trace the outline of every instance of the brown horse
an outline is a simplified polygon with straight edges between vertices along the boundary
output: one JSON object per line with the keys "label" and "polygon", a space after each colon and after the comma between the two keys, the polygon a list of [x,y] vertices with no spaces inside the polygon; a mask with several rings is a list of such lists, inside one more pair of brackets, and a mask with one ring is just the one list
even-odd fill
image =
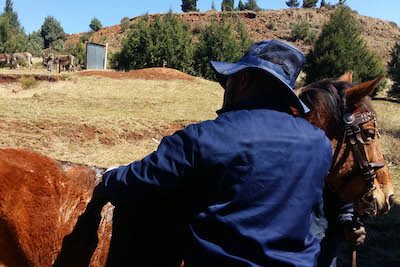
{"label": "brown horse", "polygon": [[376,115],[369,97],[383,77],[357,85],[352,85],[352,73],[346,73],[337,81],[330,79],[319,81],[301,89],[299,93],[300,98],[310,107],[311,111],[306,119],[326,132],[332,143],[334,151],[334,162],[326,183],[336,189],[347,202],[354,202],[357,212],[362,215],[373,216],[386,214],[394,202],[393,187],[388,169],[383,160],[379,140],[379,134],[376,122]]}
{"label": "brown horse", "polygon": [[[96,168],[67,162],[57,161],[39,154],[20,149],[0,149],[0,266],[51,266],[59,254],[62,246],[63,238],[71,232],[76,225],[78,218],[85,210],[91,198],[92,191],[96,184],[100,181],[105,169]],[[86,226],[85,233],[90,234],[89,229],[93,229],[97,239],[97,228],[100,222],[99,233],[99,243],[91,261],[92,266],[104,266],[106,260],[111,231],[112,206],[108,205],[104,210],[101,222],[99,218],[84,218]],[[91,247],[86,243],[77,242],[76,246],[81,245],[82,251],[89,255],[92,254],[97,244]],[[88,249],[92,249],[89,254]]]}
{"label": "brown horse", "polygon": [[[88,166],[59,161],[29,151],[13,149],[0,149],[0,266],[91,266],[104,266],[108,255],[111,230],[111,208],[110,204],[103,209],[102,218],[93,212],[89,202],[93,189],[100,179],[105,170]],[[300,95],[311,109],[307,119],[325,131],[331,140],[334,148],[340,147],[337,158],[326,182],[336,188],[346,200],[356,202],[358,213],[373,216],[387,213],[392,203],[393,188],[387,168],[372,164],[376,169],[372,190],[354,157],[353,146],[349,144],[350,137],[344,138],[343,144],[339,146],[347,128],[343,127],[343,113],[361,114],[365,112],[374,112],[368,97],[380,79],[354,86],[350,84],[349,75],[345,75],[339,81],[325,80],[302,89]],[[151,266],[152,259],[159,258],[155,254],[164,249],[155,235],[150,238],[146,235],[137,232],[133,239],[129,232],[112,233],[115,242],[110,245],[116,251],[121,247],[128,245],[129,254],[123,256],[135,261],[140,254],[154,254],[146,266]],[[384,161],[380,150],[375,120],[368,120],[361,124],[361,135],[368,162],[375,163]],[[173,234],[176,229],[171,228],[165,217],[162,222],[144,222],[146,218],[133,218],[131,222],[118,221],[118,215],[116,225],[140,221],[143,231],[149,223],[158,224],[160,230],[165,224],[163,231]],[[125,236],[128,243],[118,245],[118,237]],[[135,238],[137,236],[146,240],[146,246]],[[171,251],[175,250],[172,243],[168,243]],[[176,262],[176,253],[171,261]],[[375,207],[371,213],[371,204]],[[114,253],[112,248],[110,258]],[[366,201],[360,201],[364,197]]]}

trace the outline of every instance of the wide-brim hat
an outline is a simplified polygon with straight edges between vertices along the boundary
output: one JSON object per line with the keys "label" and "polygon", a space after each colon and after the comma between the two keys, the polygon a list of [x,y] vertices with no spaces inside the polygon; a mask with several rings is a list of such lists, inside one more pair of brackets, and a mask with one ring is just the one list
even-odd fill
{"label": "wide-brim hat", "polygon": [[289,104],[304,113],[307,113],[311,110],[298,98],[293,89],[296,80],[305,63],[305,56],[299,49],[292,45],[279,40],[272,39],[254,43],[240,60],[236,63],[221,62],[215,61],[211,61],[211,64],[221,85],[225,88],[226,82],[229,76],[236,73],[249,68],[256,68],[264,71],[281,82],[284,87],[288,89]]}

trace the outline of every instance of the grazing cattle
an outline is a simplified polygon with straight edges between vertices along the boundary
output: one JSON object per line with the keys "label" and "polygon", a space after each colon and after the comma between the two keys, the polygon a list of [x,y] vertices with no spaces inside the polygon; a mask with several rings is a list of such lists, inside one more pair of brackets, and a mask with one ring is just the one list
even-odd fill
{"label": "grazing cattle", "polygon": [[55,57],[54,62],[58,67],[59,74],[61,72],[61,68],[62,66],[66,68],[69,72],[72,67],[73,72],[74,70],[75,72],[74,61],[75,57],[74,56],[69,54],[70,55],[59,55]]}
{"label": "grazing cattle", "polygon": [[6,53],[0,53],[0,62],[7,62],[5,63],[10,64],[10,55]]}
{"label": "grazing cattle", "polygon": [[10,69],[15,68],[13,69],[18,68],[19,70],[19,63],[17,62],[26,62],[30,70],[32,67],[32,54],[28,52],[23,52],[25,53],[14,53],[11,55],[10,64]]}

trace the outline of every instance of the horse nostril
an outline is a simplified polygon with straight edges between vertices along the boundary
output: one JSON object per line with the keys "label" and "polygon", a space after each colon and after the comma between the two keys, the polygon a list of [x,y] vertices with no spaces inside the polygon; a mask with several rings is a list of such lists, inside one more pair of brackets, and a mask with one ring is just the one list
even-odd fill
{"label": "horse nostril", "polygon": [[389,202],[391,208],[393,206],[395,202],[395,198],[394,195],[391,195],[389,198]]}

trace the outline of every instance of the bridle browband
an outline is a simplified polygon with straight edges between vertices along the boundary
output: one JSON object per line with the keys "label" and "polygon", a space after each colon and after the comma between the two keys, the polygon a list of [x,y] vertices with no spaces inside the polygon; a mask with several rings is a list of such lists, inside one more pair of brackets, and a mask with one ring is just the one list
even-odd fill
{"label": "bridle browband", "polygon": [[[334,152],[331,170],[335,168],[340,151],[343,144],[347,139],[353,151],[354,156],[362,173],[362,175],[367,185],[368,191],[354,204],[361,208],[357,209],[363,212],[358,214],[362,216],[371,216],[377,212],[377,205],[376,198],[374,194],[376,187],[373,180],[376,178],[376,174],[375,170],[383,167],[387,164],[384,162],[373,163],[369,162],[364,147],[365,143],[361,134],[361,125],[373,120],[376,128],[376,115],[371,112],[366,112],[359,114],[354,114],[351,112],[346,112],[343,117],[344,125],[344,133],[342,138],[338,142]],[[353,177],[350,176],[339,186],[338,190],[348,184]],[[360,207],[368,207],[364,209]]]}

